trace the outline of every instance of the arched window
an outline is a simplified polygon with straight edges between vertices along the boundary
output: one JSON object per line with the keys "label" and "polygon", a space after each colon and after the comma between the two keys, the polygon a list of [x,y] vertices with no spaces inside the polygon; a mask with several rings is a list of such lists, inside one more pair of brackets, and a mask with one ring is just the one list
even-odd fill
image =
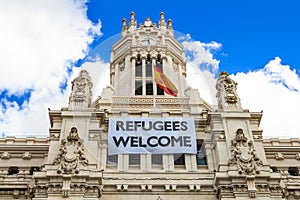
{"label": "arched window", "polygon": [[[156,62],[156,67],[159,68],[163,73],[163,65],[162,61],[161,56],[162,55],[158,54]],[[164,90],[162,89],[156,85],[157,91],[157,95],[164,95]]]}
{"label": "arched window", "polygon": [[135,95],[143,95],[142,78],[142,63],[140,55],[138,55],[136,60],[135,67]]}
{"label": "arched window", "polygon": [[142,77],[142,64],[141,60],[140,55],[138,55],[136,60],[135,69],[135,77]]}

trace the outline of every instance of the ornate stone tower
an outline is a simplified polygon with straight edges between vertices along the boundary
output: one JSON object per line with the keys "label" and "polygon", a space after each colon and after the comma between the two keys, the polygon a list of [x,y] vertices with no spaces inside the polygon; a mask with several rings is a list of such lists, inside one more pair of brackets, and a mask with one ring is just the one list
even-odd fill
{"label": "ornate stone tower", "polygon": [[126,19],[123,19],[122,34],[122,38],[113,46],[111,56],[111,64],[110,68],[111,84],[114,87],[114,96],[139,96],[143,95],[150,96],[163,96],[164,92],[153,82],[153,65],[159,68],[162,72],[166,74],[175,85],[179,92],[178,96],[183,96],[185,87],[186,87],[184,80],[186,70],[183,46],[175,40],[171,20],[169,20],[167,26],[164,17],[164,13],[161,13],[158,25],[154,23],[148,18],[137,27],[137,23],[134,17],[136,15],[132,12],[128,27],[126,23]]}

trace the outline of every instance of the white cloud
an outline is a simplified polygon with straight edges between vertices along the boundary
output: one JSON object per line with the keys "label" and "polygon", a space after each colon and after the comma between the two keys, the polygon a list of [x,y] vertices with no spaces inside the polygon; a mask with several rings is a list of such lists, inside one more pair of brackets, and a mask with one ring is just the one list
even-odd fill
{"label": "white cloud", "polygon": [[66,71],[70,64],[80,58],[84,57],[88,50],[88,44],[92,42],[95,35],[101,35],[100,29],[101,23],[94,24],[87,18],[86,13],[87,9],[85,5],[85,1],[53,0],[32,0],[24,1],[12,0],[10,1],[0,1],[0,25],[1,29],[0,46],[1,63],[2,69],[0,75],[0,91],[6,90],[11,94],[20,95],[26,90],[31,89],[32,93],[29,101],[22,105],[22,109],[14,102],[8,102],[2,99],[3,104],[8,107],[5,110],[2,106],[0,113],[0,132],[4,132],[8,135],[48,135],[49,121],[47,111],[47,107],[56,108],[67,105],[69,90],[67,87],[67,94],[61,94],[59,84],[69,76]]}
{"label": "white cloud", "polygon": [[216,97],[215,99],[216,91],[215,87],[216,81],[215,76],[219,68],[219,63],[220,61],[214,58],[214,53],[221,49],[222,45],[214,41],[207,43],[192,40],[189,34],[186,35],[179,38],[184,47],[187,59],[187,77],[186,79],[189,85],[193,88],[198,88],[201,96],[204,100],[211,104],[216,104]]}
{"label": "white cloud", "polygon": [[264,130],[263,135],[267,137],[299,137],[300,103],[300,79],[295,70],[292,70],[290,66],[281,64],[281,59],[277,56],[275,59],[270,61],[264,68],[256,71],[251,71],[247,73],[239,73],[231,76],[234,80],[238,82],[238,93],[240,97],[243,108],[248,108],[252,111],[259,111],[263,110],[263,116],[260,128]]}
{"label": "white cloud", "polygon": [[[282,138],[299,137],[300,102],[300,78],[295,69],[293,69],[288,65],[283,65],[280,58],[276,57],[259,70],[246,73],[242,72],[238,72],[230,77],[238,83],[238,94],[241,99],[242,107],[254,112],[258,112],[263,111],[263,115],[260,127],[263,131],[263,137],[278,137]],[[181,40],[188,53],[187,72],[187,81],[193,88],[197,88],[200,92],[201,97],[209,103],[216,104],[215,89],[216,77],[219,66],[219,61],[214,58],[214,51],[221,48],[221,44],[214,42],[206,44],[199,41],[192,41],[189,35],[182,37]]]}
{"label": "white cloud", "polygon": [[214,74],[216,73],[219,67],[219,63],[220,61],[214,58],[214,51],[220,50],[222,46],[221,44],[214,41],[213,41],[209,43],[204,43],[199,41],[195,41],[191,39],[190,34],[189,36],[188,34],[184,37],[179,38],[179,41],[182,41],[182,43],[185,49],[186,53],[187,61],[192,63],[193,65],[197,66],[203,71],[209,71],[213,73]]}

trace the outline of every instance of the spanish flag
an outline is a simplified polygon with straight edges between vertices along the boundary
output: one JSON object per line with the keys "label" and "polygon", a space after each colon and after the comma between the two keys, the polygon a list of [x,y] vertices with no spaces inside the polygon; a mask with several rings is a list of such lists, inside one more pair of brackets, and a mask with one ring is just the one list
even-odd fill
{"label": "spanish flag", "polygon": [[168,94],[175,97],[177,96],[178,91],[174,84],[169,79],[161,70],[154,65],[154,77],[156,84]]}

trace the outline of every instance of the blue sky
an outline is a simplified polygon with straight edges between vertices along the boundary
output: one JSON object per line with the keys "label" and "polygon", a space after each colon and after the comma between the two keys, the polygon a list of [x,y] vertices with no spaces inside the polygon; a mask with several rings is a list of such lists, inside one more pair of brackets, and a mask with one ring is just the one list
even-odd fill
{"label": "blue sky", "polygon": [[148,1],[144,0],[136,1],[132,0],[128,1],[101,1],[91,0],[88,4],[88,18],[95,22],[101,19],[103,36],[98,41],[103,41],[111,36],[120,32],[121,22],[123,18],[129,19],[129,12],[134,11],[139,22],[143,22],[148,15],[154,21],[158,20],[160,11],[165,12],[167,18],[172,19],[174,28],[177,31],[190,34],[194,40],[199,40],[203,42],[215,41],[222,44],[222,48],[216,56],[220,61],[220,70],[224,70],[230,73],[235,73],[239,71],[244,71],[255,70],[265,65],[269,60],[274,59],[277,55],[281,58],[283,63],[287,63],[296,69],[300,69],[300,60],[297,56],[298,52],[297,46],[300,46],[300,1],[294,0],[274,0],[270,1],[264,0],[240,1],[236,0],[193,0],[181,1],[177,0],[167,1],[156,0]]}
{"label": "blue sky", "polygon": [[[94,96],[100,95],[101,88],[109,84],[107,67],[109,63],[108,57],[112,42],[116,40],[121,30],[121,22],[123,18],[129,19],[130,12],[134,11],[138,24],[144,22],[146,17],[150,17],[153,22],[157,23],[160,12],[164,11],[166,19],[172,19],[174,30],[183,35],[185,39],[181,41],[186,51],[187,65],[196,67],[201,76],[189,78],[191,86],[199,89],[201,97],[206,98],[205,87],[214,88],[215,79],[220,71],[227,71],[238,84],[238,91],[243,108],[253,111],[263,111],[264,115],[261,124],[265,137],[299,137],[300,133],[298,125],[300,116],[300,60],[297,55],[300,44],[300,0],[274,0],[270,1],[262,0],[243,1],[235,0],[188,0],[184,1],[174,0],[170,1],[164,0],[139,1],[129,0],[118,1],[80,0],[45,0],[41,1],[33,0],[11,0],[9,1],[0,1],[0,25],[1,29],[0,38],[1,69],[0,78],[0,136],[48,136],[49,130],[48,108],[57,109],[68,106],[68,99],[71,89],[71,82],[77,75],[80,69],[89,64],[98,73],[96,82]],[[87,57],[96,52],[101,53],[99,60],[84,63]],[[210,77],[206,85],[201,85],[201,80]],[[209,98],[215,98],[213,94]]]}

